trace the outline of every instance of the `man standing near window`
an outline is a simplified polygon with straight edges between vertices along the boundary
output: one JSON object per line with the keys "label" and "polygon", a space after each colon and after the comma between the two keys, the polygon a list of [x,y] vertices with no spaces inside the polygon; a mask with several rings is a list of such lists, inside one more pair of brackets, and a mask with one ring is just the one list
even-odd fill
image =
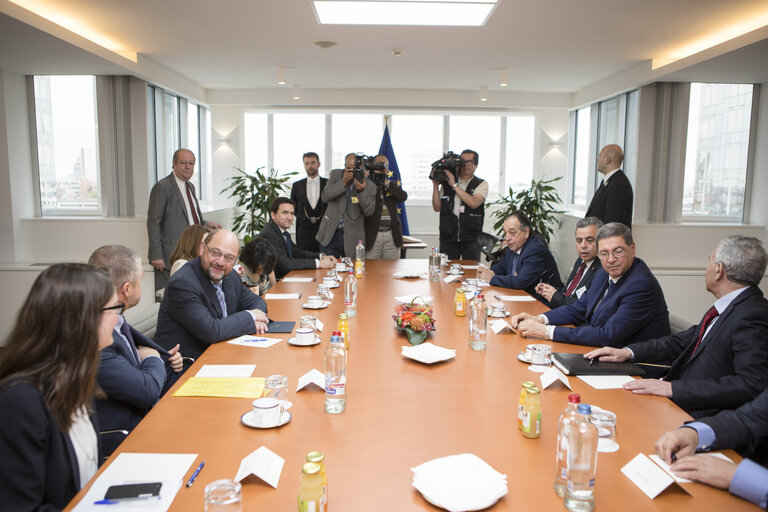
{"label": "man standing near window", "polygon": [[408,194],[403,190],[399,181],[390,181],[389,161],[385,155],[377,155],[373,161],[374,165],[379,164],[383,167],[372,171],[366,171],[366,175],[371,178],[376,187],[376,207],[373,215],[365,219],[366,242],[366,259],[398,259],[403,242],[401,222],[399,216],[398,204],[407,201]]}
{"label": "man standing near window", "polygon": [[164,288],[170,276],[170,256],[185,228],[191,225],[200,224],[209,229],[221,229],[221,224],[204,221],[197,199],[194,185],[190,181],[194,173],[195,156],[189,149],[178,149],[173,156],[172,173],[155,184],[151,190],[147,218],[147,226],[149,241],[149,260],[155,270],[155,290]]}
{"label": "man standing near window", "polygon": [[433,190],[432,203],[434,211],[440,213],[439,230],[440,234],[440,252],[447,254],[450,259],[480,260],[480,249],[477,243],[477,237],[482,231],[484,219],[484,204],[489,188],[488,183],[475,175],[479,160],[478,152],[468,149],[461,152],[461,167],[458,174],[458,182],[452,174],[444,169],[447,183],[443,184],[441,196],[438,182],[433,180]]}
{"label": "man standing near window", "polygon": [[323,215],[328,205],[321,200],[321,194],[329,179],[319,176],[319,156],[313,152],[308,152],[303,155],[304,167],[307,177],[294,183],[291,189],[290,199],[294,202],[296,209],[296,245],[300,248],[308,251],[319,252],[319,247],[315,238]]}
{"label": "man standing near window", "polygon": [[633,201],[633,193],[631,185],[628,179],[621,169],[624,155],[620,146],[613,144],[602,148],[598,156],[597,165],[598,171],[604,176],[594,195],[587,211],[585,217],[597,217],[605,223],[618,222],[631,228]]}

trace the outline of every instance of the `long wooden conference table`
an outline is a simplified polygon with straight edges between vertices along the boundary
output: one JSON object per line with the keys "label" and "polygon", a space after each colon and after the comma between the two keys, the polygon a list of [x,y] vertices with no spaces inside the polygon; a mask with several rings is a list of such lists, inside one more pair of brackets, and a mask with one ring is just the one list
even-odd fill
{"label": "long wooden conference table", "polygon": [[[243,481],[243,510],[295,511],[300,470],[307,453],[316,450],[325,453],[330,511],[381,511],[436,510],[411,485],[411,468],[438,457],[468,452],[477,455],[508,478],[509,493],[494,506],[494,510],[565,510],[553,487],[557,419],[566,404],[568,389],[557,382],[542,392],[542,433],[539,439],[525,439],[516,428],[520,383],[539,378],[516,356],[530,341],[506,331],[496,335],[489,330],[487,350],[479,353],[468,348],[468,318],[453,315],[453,294],[459,284],[392,278],[393,271],[427,271],[425,260],[366,261],[366,273],[359,283],[358,316],[350,320],[351,345],[348,357],[348,401],[345,413],[333,416],[324,412],[324,392],[315,388],[294,392],[298,378],[313,368],[322,371],[327,341],[344,307],[342,288],[337,289],[330,307],[312,312],[301,307],[307,296],[315,294],[317,283],[278,283],[272,293],[301,292],[301,300],[268,300],[270,318],[297,321],[302,314],[315,314],[324,324],[322,344],[301,348],[281,342],[265,350],[222,343],[211,346],[118,448],[118,452],[198,453],[186,479],[201,460],[207,461],[194,486],[180,488],[171,511],[203,511],[204,486],[217,479],[234,478],[242,458],[263,445],[286,459],[276,490],[252,475]],[[595,490],[596,509],[629,511],[758,510],[754,505],[699,483],[682,484],[690,495],[673,486],[651,501],[619,469],[639,453],[652,454],[654,442],[664,431],[675,428],[691,418],[666,398],[634,395],[624,390],[596,390],[573,376],[569,381],[585,402],[616,412],[618,452],[599,454]],[[293,420],[278,429],[251,429],[240,423],[240,416],[251,409],[251,399],[172,397],[173,391],[204,364],[256,364],[254,376],[287,375]],[[411,294],[432,296],[437,328],[427,341],[456,351],[455,359],[430,366],[402,357],[401,347],[408,344],[406,337],[395,329],[392,317],[396,296]],[[538,313],[547,309],[538,302],[506,302],[508,311]],[[553,343],[553,351],[586,353],[587,347]],[[523,293],[492,287],[483,289],[487,297]],[[323,277],[326,270],[291,272],[291,276]],[[83,497],[87,487],[73,500],[69,509]],[[475,270],[467,270],[464,277],[475,277]],[[734,452],[725,452],[734,460],[740,460]],[[287,340],[291,335],[272,335]]]}

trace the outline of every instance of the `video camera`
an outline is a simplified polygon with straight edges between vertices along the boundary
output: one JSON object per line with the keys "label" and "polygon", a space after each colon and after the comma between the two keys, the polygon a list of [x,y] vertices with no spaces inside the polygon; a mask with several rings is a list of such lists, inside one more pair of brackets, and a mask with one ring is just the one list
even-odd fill
{"label": "video camera", "polygon": [[432,169],[430,173],[429,178],[439,184],[447,183],[447,178],[443,170],[450,172],[454,177],[457,182],[458,180],[458,175],[462,166],[462,162],[459,154],[455,154],[453,151],[448,151],[438,160],[432,163]]}
{"label": "video camera", "polygon": [[383,184],[385,177],[385,173],[376,173],[377,170],[386,170],[385,162],[374,162],[374,156],[368,156],[362,153],[356,153],[355,158],[354,173],[354,177],[358,182],[363,183],[365,175],[364,170],[375,171],[370,175],[370,179],[377,184]]}

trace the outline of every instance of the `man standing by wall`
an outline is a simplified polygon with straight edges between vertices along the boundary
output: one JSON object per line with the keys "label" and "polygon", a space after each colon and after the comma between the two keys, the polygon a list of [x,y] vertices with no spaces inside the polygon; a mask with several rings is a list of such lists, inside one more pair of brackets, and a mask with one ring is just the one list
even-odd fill
{"label": "man standing by wall", "polygon": [[303,155],[304,167],[307,177],[294,183],[291,188],[290,199],[294,202],[296,210],[296,244],[299,248],[309,251],[318,252],[319,248],[316,238],[322,217],[328,205],[321,200],[321,194],[329,179],[319,176],[320,159],[316,152],[308,152]]}
{"label": "man standing by wall", "polygon": [[402,229],[397,204],[405,202],[408,196],[399,183],[390,180],[389,162],[386,156],[377,154],[372,163],[383,165],[383,169],[374,169],[371,174],[366,171],[376,187],[376,206],[373,215],[365,218],[366,241],[366,259],[398,259],[403,242]]}
{"label": "man standing by wall", "polygon": [[606,223],[619,222],[631,228],[633,201],[633,192],[629,180],[620,168],[624,157],[623,152],[620,146],[613,144],[602,148],[598,156],[597,165],[598,170],[604,177],[593,197],[585,216],[587,217],[594,216]]}

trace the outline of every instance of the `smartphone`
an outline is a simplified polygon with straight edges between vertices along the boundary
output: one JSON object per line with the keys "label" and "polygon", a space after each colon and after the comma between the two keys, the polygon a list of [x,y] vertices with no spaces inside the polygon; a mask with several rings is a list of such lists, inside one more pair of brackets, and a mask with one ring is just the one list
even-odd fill
{"label": "smartphone", "polygon": [[143,483],[119,485],[113,485],[108,488],[104,498],[108,500],[134,499],[154,497],[158,497],[163,482],[153,482],[151,483]]}

